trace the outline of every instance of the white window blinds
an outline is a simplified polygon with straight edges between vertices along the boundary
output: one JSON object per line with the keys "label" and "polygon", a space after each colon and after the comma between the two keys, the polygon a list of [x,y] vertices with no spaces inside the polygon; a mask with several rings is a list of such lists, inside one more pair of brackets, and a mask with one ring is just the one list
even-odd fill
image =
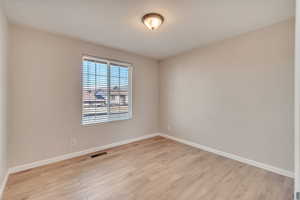
{"label": "white window blinds", "polygon": [[131,86],[132,67],[129,64],[91,57],[83,57],[82,64],[82,125],[120,120],[130,119],[132,115]]}

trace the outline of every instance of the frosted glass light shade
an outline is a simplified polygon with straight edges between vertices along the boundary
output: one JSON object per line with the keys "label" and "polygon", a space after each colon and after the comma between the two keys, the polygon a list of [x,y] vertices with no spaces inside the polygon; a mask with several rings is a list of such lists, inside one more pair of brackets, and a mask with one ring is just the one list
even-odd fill
{"label": "frosted glass light shade", "polygon": [[154,30],[158,29],[163,22],[164,20],[163,16],[159,14],[155,13],[151,13],[144,15],[142,19],[142,21],[150,30]]}

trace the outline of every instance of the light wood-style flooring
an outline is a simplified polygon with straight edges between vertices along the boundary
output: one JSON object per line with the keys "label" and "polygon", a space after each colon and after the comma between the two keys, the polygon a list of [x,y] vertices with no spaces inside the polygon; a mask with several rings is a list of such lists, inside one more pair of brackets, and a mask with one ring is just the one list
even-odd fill
{"label": "light wood-style flooring", "polygon": [[106,150],[108,154],[93,159],[88,155],[10,175],[7,186],[4,192],[4,200],[288,200],[292,199],[293,187],[293,179],[282,176],[232,160],[207,152],[161,137],[153,138]]}

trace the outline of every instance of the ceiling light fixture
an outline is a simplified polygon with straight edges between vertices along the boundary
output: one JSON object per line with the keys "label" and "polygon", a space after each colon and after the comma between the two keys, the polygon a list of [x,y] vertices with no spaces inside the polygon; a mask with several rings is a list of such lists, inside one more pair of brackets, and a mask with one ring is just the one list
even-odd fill
{"label": "ceiling light fixture", "polygon": [[161,15],[157,13],[149,13],[147,14],[142,17],[142,21],[150,30],[154,30],[158,29],[160,25],[164,22],[164,17]]}

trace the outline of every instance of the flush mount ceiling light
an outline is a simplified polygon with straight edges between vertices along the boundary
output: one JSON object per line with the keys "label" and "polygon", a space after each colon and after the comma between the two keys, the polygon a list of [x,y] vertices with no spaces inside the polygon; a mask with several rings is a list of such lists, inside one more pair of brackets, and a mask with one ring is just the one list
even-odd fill
{"label": "flush mount ceiling light", "polygon": [[163,16],[157,13],[149,13],[147,14],[142,17],[142,21],[150,30],[154,30],[158,29],[160,25],[164,22],[164,20]]}

